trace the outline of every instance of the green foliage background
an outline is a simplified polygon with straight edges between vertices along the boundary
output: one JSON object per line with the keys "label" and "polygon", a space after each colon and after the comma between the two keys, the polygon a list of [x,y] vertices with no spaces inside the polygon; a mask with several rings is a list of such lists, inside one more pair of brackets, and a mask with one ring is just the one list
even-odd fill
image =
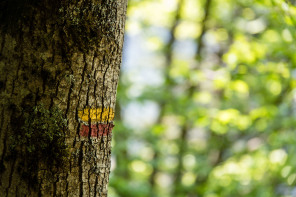
{"label": "green foliage background", "polygon": [[[296,17],[296,2],[280,0],[200,0],[130,0],[126,29],[126,40],[124,64],[122,70],[118,93],[117,117],[114,130],[112,172],[110,179],[109,197],[146,197],[160,196],[193,197],[197,196],[208,197],[296,197],[296,135],[295,131],[296,121]],[[133,39],[145,52],[130,49]]]}

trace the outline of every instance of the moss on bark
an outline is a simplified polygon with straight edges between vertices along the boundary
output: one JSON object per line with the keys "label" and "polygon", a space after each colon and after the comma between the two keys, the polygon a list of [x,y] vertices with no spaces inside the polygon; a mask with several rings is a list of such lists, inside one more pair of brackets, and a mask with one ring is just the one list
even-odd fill
{"label": "moss on bark", "polygon": [[23,178],[32,183],[38,183],[37,176],[38,178],[38,168],[41,164],[46,170],[48,175],[55,173],[60,170],[64,169],[66,167],[69,160],[69,152],[65,140],[66,132],[68,131],[67,126],[67,121],[59,108],[53,107],[47,110],[43,104],[40,104],[29,109],[22,111],[21,116],[16,118],[11,122],[13,130],[13,134],[10,138],[11,141],[10,148],[11,153],[8,159],[12,159],[13,157],[22,155],[22,161],[23,165],[18,169]]}

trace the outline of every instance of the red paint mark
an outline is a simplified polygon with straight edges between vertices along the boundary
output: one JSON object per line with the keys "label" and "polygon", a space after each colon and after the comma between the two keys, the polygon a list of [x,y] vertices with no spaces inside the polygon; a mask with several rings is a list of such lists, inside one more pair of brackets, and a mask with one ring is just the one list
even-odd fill
{"label": "red paint mark", "polygon": [[105,136],[106,136],[111,133],[114,126],[112,123],[105,124],[99,123],[101,124],[94,124],[90,126],[88,125],[82,125],[81,129],[80,130],[80,135],[86,137],[88,137],[90,133],[91,138],[92,137]]}

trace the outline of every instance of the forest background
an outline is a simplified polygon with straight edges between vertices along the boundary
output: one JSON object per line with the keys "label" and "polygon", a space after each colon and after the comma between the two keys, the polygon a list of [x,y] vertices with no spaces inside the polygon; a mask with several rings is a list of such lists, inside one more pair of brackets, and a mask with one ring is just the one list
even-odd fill
{"label": "forest background", "polygon": [[296,136],[295,132],[296,122],[296,37],[296,1],[272,0],[200,0],[130,0],[128,7],[123,63],[118,91],[112,155],[112,171],[110,179],[109,197],[166,197],[170,196],[183,197],[232,197],[237,196],[260,197],[296,197]]}

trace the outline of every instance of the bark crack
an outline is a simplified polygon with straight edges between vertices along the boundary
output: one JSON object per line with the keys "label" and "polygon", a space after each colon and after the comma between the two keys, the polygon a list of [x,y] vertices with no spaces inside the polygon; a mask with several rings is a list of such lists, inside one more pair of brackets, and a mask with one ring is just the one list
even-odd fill
{"label": "bark crack", "polygon": [[78,161],[79,169],[79,194],[80,197],[83,197],[83,165],[82,167],[83,159],[83,147],[84,143],[82,142],[81,141],[80,148],[79,157]]}

